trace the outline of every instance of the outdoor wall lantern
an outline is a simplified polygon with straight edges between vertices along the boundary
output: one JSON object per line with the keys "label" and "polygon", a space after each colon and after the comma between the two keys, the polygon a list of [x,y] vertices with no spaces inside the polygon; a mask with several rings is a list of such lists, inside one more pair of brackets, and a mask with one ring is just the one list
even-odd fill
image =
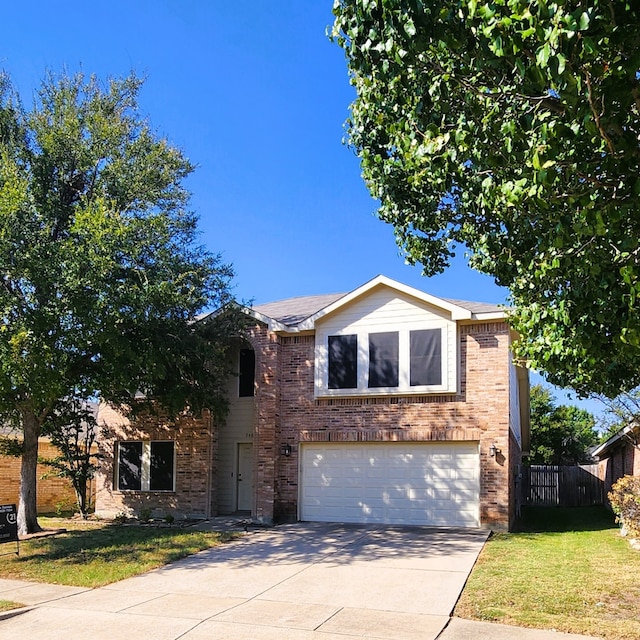
{"label": "outdoor wall lantern", "polygon": [[489,449],[489,451],[490,457],[495,458],[495,456],[501,453],[501,449],[497,447],[496,447],[495,443],[492,443]]}
{"label": "outdoor wall lantern", "polygon": [[290,457],[292,449],[290,444],[286,443],[281,446],[281,451],[280,449],[281,455],[282,455],[286,457]]}

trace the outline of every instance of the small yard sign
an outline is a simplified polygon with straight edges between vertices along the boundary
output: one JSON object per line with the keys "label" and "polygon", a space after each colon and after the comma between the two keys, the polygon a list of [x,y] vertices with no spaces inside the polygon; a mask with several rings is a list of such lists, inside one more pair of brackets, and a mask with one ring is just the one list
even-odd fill
{"label": "small yard sign", "polygon": [[15,542],[18,544],[18,554],[19,552],[19,542],[17,526],[17,519],[16,504],[11,504],[9,505],[0,505],[0,543]]}

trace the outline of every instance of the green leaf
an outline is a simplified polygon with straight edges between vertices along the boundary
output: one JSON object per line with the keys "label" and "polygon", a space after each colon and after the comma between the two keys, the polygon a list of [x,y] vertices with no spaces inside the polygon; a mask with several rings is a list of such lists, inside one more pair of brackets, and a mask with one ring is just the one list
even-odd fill
{"label": "green leaf", "polygon": [[536,56],[536,61],[539,66],[544,67],[547,65],[551,52],[550,46],[548,42],[538,49]]}
{"label": "green leaf", "polygon": [[578,23],[578,27],[580,31],[584,31],[588,29],[590,24],[590,17],[589,15],[586,11],[581,13],[579,19]]}
{"label": "green leaf", "polygon": [[412,19],[408,18],[405,22],[404,25],[404,29],[407,35],[411,37],[415,36],[416,34],[416,28],[414,23]]}

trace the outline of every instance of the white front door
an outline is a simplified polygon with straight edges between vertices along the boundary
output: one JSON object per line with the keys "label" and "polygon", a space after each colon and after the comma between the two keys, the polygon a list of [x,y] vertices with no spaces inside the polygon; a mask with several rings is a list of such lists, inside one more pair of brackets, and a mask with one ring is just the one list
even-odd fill
{"label": "white front door", "polygon": [[254,490],[253,483],[253,445],[250,443],[238,443],[237,460],[237,511],[251,511],[252,507]]}

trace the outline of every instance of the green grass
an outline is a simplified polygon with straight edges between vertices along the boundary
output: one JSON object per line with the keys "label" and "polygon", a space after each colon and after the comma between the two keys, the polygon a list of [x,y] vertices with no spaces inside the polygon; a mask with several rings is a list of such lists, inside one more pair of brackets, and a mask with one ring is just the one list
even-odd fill
{"label": "green grass", "polygon": [[640,600],[640,552],[633,550],[626,539],[621,537],[612,515],[602,508],[555,509],[527,508],[516,532],[495,534],[490,538],[478,560],[455,611],[460,617],[598,636],[614,640],[637,640],[640,636],[640,620],[638,604]]}
{"label": "green grass", "polygon": [[0,578],[27,580],[57,584],[87,587],[98,587],[133,576],[222,543],[232,538],[234,534],[195,531],[176,527],[164,528],[119,525],[110,523],[88,522],[47,518],[39,518],[40,524],[47,529],[68,528],[67,532],[50,537],[34,538],[20,543],[20,556],[6,556],[0,564]]}
{"label": "green grass", "polygon": [[3,612],[22,607],[23,605],[19,603],[14,602],[0,599],[0,613]]}

